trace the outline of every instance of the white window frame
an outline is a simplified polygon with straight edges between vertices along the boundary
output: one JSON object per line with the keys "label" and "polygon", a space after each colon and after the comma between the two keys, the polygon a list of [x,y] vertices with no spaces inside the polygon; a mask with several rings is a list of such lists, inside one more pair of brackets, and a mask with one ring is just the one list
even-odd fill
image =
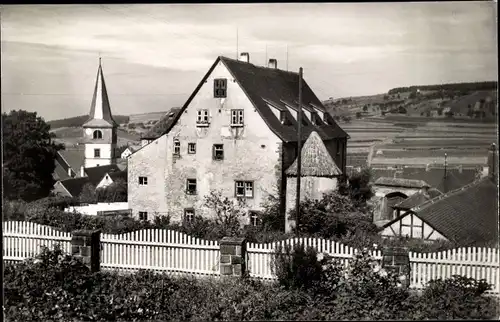
{"label": "white window frame", "polygon": [[99,148],[95,148],[94,151],[94,158],[101,158],[101,149]]}
{"label": "white window frame", "polygon": [[180,152],[181,148],[180,141],[178,139],[174,139],[173,144],[173,154],[177,156],[180,156]]}
{"label": "white window frame", "polygon": [[256,227],[258,227],[260,223],[260,219],[257,213],[255,212],[250,212],[250,222],[251,226]]}
{"label": "white window frame", "polygon": [[[244,181],[238,180],[236,181],[235,182],[235,197],[242,198],[253,198],[254,196],[254,182],[252,181]],[[237,189],[243,189],[243,193],[239,193]]]}
{"label": "white window frame", "polygon": [[239,127],[244,126],[244,110],[242,109],[232,109],[231,112],[231,126],[234,127]]}
{"label": "white window frame", "polygon": [[139,176],[139,185],[143,186],[148,185],[148,177],[144,176]]}
{"label": "white window frame", "polygon": [[194,208],[185,208],[184,211],[184,222],[189,223],[191,223],[194,219],[195,215],[195,211]]}
{"label": "white window frame", "polygon": [[209,126],[209,116],[208,109],[201,109],[197,111],[197,120],[196,122],[197,126],[201,127],[204,126]]}

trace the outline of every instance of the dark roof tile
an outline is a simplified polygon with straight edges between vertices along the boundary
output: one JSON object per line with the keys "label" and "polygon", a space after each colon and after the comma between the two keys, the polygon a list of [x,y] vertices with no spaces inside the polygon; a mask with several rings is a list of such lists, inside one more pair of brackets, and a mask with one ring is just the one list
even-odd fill
{"label": "dark roof tile", "polygon": [[[183,111],[187,108],[194,97],[218,63],[222,61],[234,77],[271,130],[284,142],[297,142],[297,122],[286,108],[287,119],[290,120],[290,125],[283,125],[268,105],[270,101],[281,106],[285,100],[293,105],[297,104],[298,96],[299,80],[298,73],[290,72],[278,69],[257,66],[252,64],[220,56],[216,60],[182,108],[174,117],[172,121],[165,122],[153,133],[149,133],[143,138],[154,139],[169,132],[176,123]],[[336,123],[321,102],[310,88],[305,80],[303,80],[303,89],[302,102],[304,106],[314,106],[324,112],[325,117],[330,124],[316,125],[309,124],[303,127],[301,135],[304,141],[308,138],[311,132],[316,131],[323,140],[348,137],[347,133]]]}
{"label": "dark roof tile", "polygon": [[73,197],[78,197],[80,194],[82,190],[85,185],[86,184],[90,182],[88,177],[82,177],[78,178],[73,178],[60,181],[60,182]]}
{"label": "dark roof tile", "polygon": [[97,186],[102,179],[106,174],[107,173],[111,174],[112,172],[116,172],[121,171],[119,167],[115,164],[109,164],[111,165],[106,165],[97,167],[85,168],[85,172],[88,178],[90,183],[92,183],[92,185]]}
{"label": "dark roof tile", "polygon": [[449,239],[463,246],[475,245],[479,246],[494,242],[498,242],[498,190],[495,184],[491,178],[487,177],[476,181],[466,186],[430,200],[413,210],[419,217]]}

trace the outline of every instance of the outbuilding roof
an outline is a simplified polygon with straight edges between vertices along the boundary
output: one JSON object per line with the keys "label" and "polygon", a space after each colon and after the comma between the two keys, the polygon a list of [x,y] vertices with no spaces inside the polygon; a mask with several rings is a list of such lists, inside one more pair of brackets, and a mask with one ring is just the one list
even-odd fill
{"label": "outbuilding roof", "polygon": [[[333,177],[341,175],[342,172],[328,151],[321,138],[316,132],[311,132],[301,151],[301,177],[309,176],[316,177]],[[297,168],[298,160],[297,158],[292,165],[285,171],[288,176],[298,176]]]}

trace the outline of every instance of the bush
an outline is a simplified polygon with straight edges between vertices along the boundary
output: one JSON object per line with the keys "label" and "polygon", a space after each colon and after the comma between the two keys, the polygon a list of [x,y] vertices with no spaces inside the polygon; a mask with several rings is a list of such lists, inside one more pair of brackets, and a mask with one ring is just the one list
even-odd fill
{"label": "bush", "polygon": [[434,319],[439,320],[462,319],[490,319],[496,316],[499,308],[497,299],[483,295],[492,287],[484,280],[477,280],[470,278],[455,275],[448,279],[442,280],[434,280],[429,282],[418,302],[414,305],[418,308],[414,317],[415,319]]}
{"label": "bush", "polygon": [[320,281],[322,274],[322,267],[317,258],[317,252],[315,248],[309,247],[305,248],[303,244],[295,244],[293,248],[288,244],[283,247],[280,244],[275,251],[272,263],[272,271],[277,276],[279,284],[288,289],[309,289],[319,281]]}
{"label": "bush", "polygon": [[[328,257],[318,260],[316,254],[310,253],[302,247],[284,262],[284,267],[294,267],[293,272],[282,287],[277,283],[268,283],[247,279],[176,278],[145,271],[131,274],[120,274],[113,272],[101,272],[93,273],[77,259],[62,253],[59,247],[50,250],[45,247],[35,259],[5,266],[4,277],[4,312],[6,320],[19,321],[133,321],[156,320],[180,321],[219,320],[334,320],[367,319],[371,320],[390,319],[490,319],[495,317],[496,302],[494,298],[485,297],[484,292],[490,287],[483,282],[457,276],[443,281],[432,281],[421,295],[413,294],[399,287],[397,277],[376,270],[373,259],[364,251],[352,261],[349,269],[344,269],[341,264]],[[285,275],[293,270],[284,269]]]}

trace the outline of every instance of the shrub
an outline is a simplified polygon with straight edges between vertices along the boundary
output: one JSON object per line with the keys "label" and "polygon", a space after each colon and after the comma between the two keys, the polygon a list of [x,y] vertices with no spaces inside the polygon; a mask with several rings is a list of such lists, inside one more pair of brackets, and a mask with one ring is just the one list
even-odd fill
{"label": "shrub", "polygon": [[499,305],[496,299],[488,296],[483,296],[485,292],[492,288],[485,280],[478,280],[456,275],[444,280],[434,280],[429,282],[418,302],[415,300],[417,309],[414,318],[419,319],[437,319],[441,320],[458,319],[489,319],[497,317]]}
{"label": "shrub", "polygon": [[280,244],[275,251],[271,266],[273,272],[277,277],[280,285],[281,285],[287,289],[308,289],[320,281],[322,274],[322,267],[320,262],[318,261],[316,249],[312,247],[305,248],[303,244],[295,244],[292,248],[289,244],[285,244],[283,248]]}

